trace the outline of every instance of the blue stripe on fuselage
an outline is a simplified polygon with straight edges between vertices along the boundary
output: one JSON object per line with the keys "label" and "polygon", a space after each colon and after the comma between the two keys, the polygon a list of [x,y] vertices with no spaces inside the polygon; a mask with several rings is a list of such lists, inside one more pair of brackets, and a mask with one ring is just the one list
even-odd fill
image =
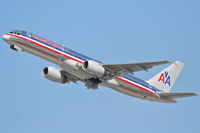
{"label": "blue stripe on fuselage", "polygon": [[[35,34],[27,32],[25,33],[26,32],[22,32],[20,35],[27,37],[33,40],[37,41],[50,47],[58,50],[65,53],[70,55],[82,61],[93,60],[98,62],[100,63],[102,63],[98,61],[86,56],[72,50],[67,48],[60,45],[58,46],[60,47],[58,47],[51,45],[51,44],[54,44],[59,45],[55,43],[48,40],[48,42],[52,42],[51,43],[50,45],[50,43],[48,43],[33,37],[32,36],[32,35],[36,35]],[[47,40],[41,37],[39,37],[45,40]]]}
{"label": "blue stripe on fuselage", "polygon": [[150,85],[146,82],[145,81],[133,76],[134,75],[128,74],[123,74],[120,76],[131,81],[138,84],[151,90],[155,92],[158,90],[154,87]]}

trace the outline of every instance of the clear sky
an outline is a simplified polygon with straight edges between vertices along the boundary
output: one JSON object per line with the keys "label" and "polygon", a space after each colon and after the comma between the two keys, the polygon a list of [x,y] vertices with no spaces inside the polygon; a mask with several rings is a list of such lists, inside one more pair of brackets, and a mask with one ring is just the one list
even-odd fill
{"label": "clear sky", "polygon": [[[106,63],[122,63],[152,61],[169,60],[173,61],[180,60],[186,64],[185,68],[173,88],[172,92],[195,92],[199,94],[200,90],[199,82],[200,82],[199,60],[200,56],[199,51],[199,29],[198,21],[199,19],[198,0],[101,0],[97,1],[93,0],[65,0],[61,1],[39,0],[1,0],[0,9],[1,14],[0,25],[0,33],[1,35],[15,29],[26,30],[42,36],[84,54]],[[175,104],[168,104],[145,101],[124,95],[109,88],[101,87],[97,90],[87,90],[83,83],[65,85],[54,83],[42,77],[41,72],[44,67],[55,65],[32,55],[22,52],[15,52],[9,49],[7,44],[1,38],[0,43],[0,57],[1,63],[0,68],[0,133],[53,133],[57,132],[62,133],[70,132],[75,133],[134,133],[170,133],[195,133],[200,132],[200,97],[194,97],[181,99]],[[152,69],[148,72],[141,72],[135,73],[135,76],[147,80],[168,65],[164,65]]]}

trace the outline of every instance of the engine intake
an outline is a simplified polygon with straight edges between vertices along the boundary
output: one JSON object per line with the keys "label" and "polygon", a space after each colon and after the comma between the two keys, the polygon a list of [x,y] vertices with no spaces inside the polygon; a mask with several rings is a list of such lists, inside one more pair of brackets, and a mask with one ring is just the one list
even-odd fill
{"label": "engine intake", "polygon": [[64,83],[63,84],[67,82],[68,82],[68,81],[64,74],[61,73],[61,70],[59,70],[53,67],[45,67],[43,70],[42,75],[49,80],[60,83]]}
{"label": "engine intake", "polygon": [[103,76],[105,73],[106,72],[104,67],[102,66],[103,65],[97,62],[92,60],[87,60],[89,61],[85,61],[82,66],[82,69],[87,73],[99,78],[103,77]]}

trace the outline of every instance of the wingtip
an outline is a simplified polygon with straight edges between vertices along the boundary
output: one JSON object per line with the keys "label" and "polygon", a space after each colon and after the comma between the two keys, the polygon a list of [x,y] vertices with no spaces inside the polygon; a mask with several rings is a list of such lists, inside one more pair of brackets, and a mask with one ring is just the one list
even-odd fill
{"label": "wingtip", "polygon": [[170,63],[172,62],[168,60],[164,60],[165,63]]}
{"label": "wingtip", "polygon": [[193,96],[198,96],[198,94],[191,92],[190,95]]}
{"label": "wingtip", "polygon": [[194,93],[193,92],[193,96],[200,96],[198,94]]}

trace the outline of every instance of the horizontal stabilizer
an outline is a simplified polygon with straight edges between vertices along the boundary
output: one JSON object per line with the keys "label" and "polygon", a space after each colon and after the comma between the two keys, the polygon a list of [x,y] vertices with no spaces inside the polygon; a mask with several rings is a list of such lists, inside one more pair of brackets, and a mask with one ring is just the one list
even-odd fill
{"label": "horizontal stabilizer", "polygon": [[192,96],[197,96],[197,94],[193,93],[160,93],[159,96],[164,98],[171,99],[180,98]]}

